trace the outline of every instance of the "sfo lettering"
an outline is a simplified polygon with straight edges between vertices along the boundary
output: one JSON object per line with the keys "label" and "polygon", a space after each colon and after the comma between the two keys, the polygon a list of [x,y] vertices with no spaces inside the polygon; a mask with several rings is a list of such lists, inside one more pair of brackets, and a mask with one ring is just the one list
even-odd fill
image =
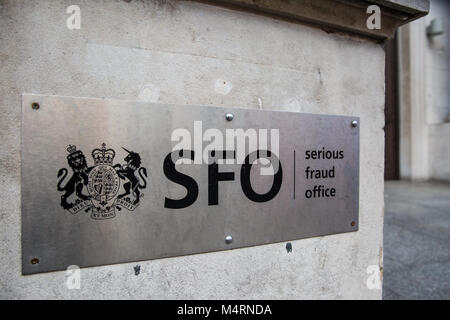
{"label": "sfo lettering", "polygon": [[[251,201],[260,203],[269,201],[277,195],[281,188],[283,176],[281,163],[278,157],[269,150],[257,150],[247,155],[241,167],[240,176],[241,188],[246,197]],[[195,157],[195,152],[191,150],[177,150],[168,154],[165,158],[163,165],[163,170],[166,177],[171,181],[184,187],[187,192],[184,198],[178,199],[165,198],[164,208],[173,209],[180,209],[188,207],[194,203],[197,199],[199,191],[199,186],[194,178],[178,171],[175,164],[178,159],[186,159],[194,161]],[[277,169],[274,173],[272,185],[269,191],[263,194],[255,192],[251,184],[250,175],[253,164],[253,160],[257,160],[261,158],[270,159]],[[219,182],[230,181],[235,181],[235,172],[219,172],[219,166],[218,161],[214,161],[208,164],[208,206],[218,205],[218,190]],[[213,151],[211,153],[211,158],[217,159],[235,159],[235,151]]]}

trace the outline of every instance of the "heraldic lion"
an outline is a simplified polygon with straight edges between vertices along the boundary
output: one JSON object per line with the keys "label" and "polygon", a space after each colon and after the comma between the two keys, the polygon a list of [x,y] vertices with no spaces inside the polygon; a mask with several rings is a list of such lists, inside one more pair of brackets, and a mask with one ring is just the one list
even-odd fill
{"label": "heraldic lion", "polygon": [[68,164],[73,171],[72,177],[69,180],[62,188],[61,184],[64,181],[68,174],[68,170],[65,168],[60,169],[57,176],[60,179],[57,186],[58,191],[62,191],[66,192],[61,196],[61,205],[64,209],[68,209],[72,208],[75,204],[67,202],[67,199],[75,192],[78,197],[82,200],[89,200],[91,197],[83,194],[82,191],[84,185],[85,187],[88,183],[88,173],[93,168],[88,168],[85,156],[81,150],[76,150],[75,146],[70,145],[67,149],[69,155],[67,156]]}

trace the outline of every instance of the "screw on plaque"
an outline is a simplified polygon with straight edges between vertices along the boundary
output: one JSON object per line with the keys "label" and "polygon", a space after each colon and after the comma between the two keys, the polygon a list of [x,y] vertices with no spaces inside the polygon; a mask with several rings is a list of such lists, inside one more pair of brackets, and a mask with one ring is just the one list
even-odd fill
{"label": "screw on plaque", "polygon": [[233,240],[232,236],[229,235],[225,237],[225,240],[226,244],[231,244]]}
{"label": "screw on plaque", "polygon": [[351,123],[352,127],[356,128],[358,126],[358,122],[355,120],[354,119]]}
{"label": "screw on plaque", "polygon": [[234,119],[234,115],[231,113],[227,113],[225,117],[227,121],[232,121]]}
{"label": "screw on plaque", "polygon": [[31,105],[32,109],[37,110],[41,107],[40,106],[39,103],[35,102],[34,101]]}
{"label": "screw on plaque", "polygon": [[34,265],[39,264],[39,259],[38,258],[35,258],[31,259],[30,263],[31,261],[31,265],[32,263]]}
{"label": "screw on plaque", "polygon": [[292,245],[289,241],[287,244],[286,242],[286,247],[287,253],[293,252],[292,251]]}

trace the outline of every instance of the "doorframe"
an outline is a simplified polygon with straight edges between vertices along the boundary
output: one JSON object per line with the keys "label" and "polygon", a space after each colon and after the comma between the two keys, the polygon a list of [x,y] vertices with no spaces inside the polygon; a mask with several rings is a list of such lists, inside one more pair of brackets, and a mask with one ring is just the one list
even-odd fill
{"label": "doorframe", "polygon": [[400,177],[400,168],[399,127],[400,123],[399,98],[399,90],[398,47],[397,32],[395,38],[388,40],[385,44],[385,167],[384,180],[398,180]]}

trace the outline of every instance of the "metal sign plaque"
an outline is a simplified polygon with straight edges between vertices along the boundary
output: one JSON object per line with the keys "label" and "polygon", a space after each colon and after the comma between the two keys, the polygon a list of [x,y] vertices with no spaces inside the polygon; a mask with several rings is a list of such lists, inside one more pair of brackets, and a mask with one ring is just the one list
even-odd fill
{"label": "metal sign plaque", "polygon": [[66,269],[70,265],[85,267],[231,249],[358,230],[359,154],[359,117],[307,114],[233,108],[167,105],[142,102],[32,95],[23,95],[22,148],[22,273],[27,274]]}

